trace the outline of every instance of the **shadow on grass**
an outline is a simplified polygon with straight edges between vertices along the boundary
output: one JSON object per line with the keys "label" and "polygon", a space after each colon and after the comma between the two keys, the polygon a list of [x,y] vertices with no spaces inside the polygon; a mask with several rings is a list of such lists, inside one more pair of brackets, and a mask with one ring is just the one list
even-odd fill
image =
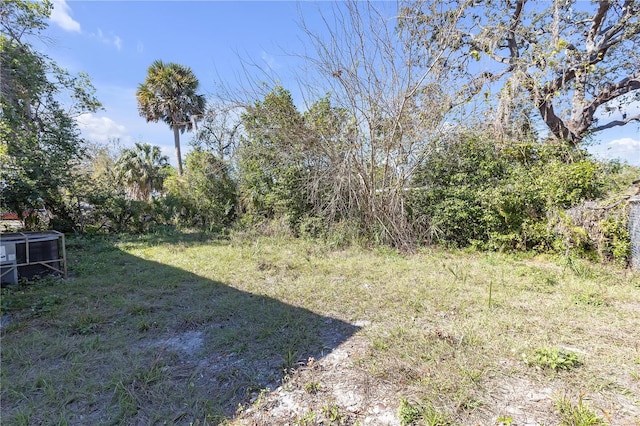
{"label": "shadow on grass", "polygon": [[266,390],[279,386],[287,375],[312,358],[320,359],[357,332],[356,326],[260,295],[244,292],[224,283],[202,277],[196,274],[130,255],[103,239],[72,239],[69,244],[71,278],[65,281],[47,280],[6,290],[3,294],[3,312],[10,312],[12,324],[2,330],[1,406],[4,421],[17,424],[165,424],[216,423],[233,417],[239,407],[250,403]]}

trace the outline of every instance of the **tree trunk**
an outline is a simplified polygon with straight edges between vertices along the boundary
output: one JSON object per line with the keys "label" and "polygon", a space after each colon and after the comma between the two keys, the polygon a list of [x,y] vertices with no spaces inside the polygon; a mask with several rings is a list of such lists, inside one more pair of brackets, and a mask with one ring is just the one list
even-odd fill
{"label": "tree trunk", "polygon": [[181,155],[180,140],[179,130],[178,126],[173,126],[174,137],[174,141],[176,154],[178,170],[178,176],[182,176],[183,172]]}

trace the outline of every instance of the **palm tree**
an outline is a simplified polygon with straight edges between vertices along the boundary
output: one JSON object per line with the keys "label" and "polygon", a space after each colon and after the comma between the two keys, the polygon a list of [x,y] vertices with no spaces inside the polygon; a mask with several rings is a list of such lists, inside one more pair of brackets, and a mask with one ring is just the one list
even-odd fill
{"label": "palm tree", "polygon": [[180,133],[191,130],[196,116],[203,114],[205,103],[204,96],[196,93],[199,83],[197,79],[190,68],[174,63],[164,63],[160,60],[156,60],[149,68],[144,83],[140,84],[136,93],[138,104],[139,113],[149,121],[157,122],[161,120],[168,124],[174,133],[174,139],[178,168],[178,174],[182,176],[182,163],[180,145]]}
{"label": "palm tree", "polygon": [[160,191],[165,177],[165,169],[169,166],[168,157],[162,154],[159,147],[144,143],[136,143],[133,148],[123,150],[122,154],[116,163],[116,173],[121,182],[126,185],[131,197],[137,200],[149,200],[154,191]]}

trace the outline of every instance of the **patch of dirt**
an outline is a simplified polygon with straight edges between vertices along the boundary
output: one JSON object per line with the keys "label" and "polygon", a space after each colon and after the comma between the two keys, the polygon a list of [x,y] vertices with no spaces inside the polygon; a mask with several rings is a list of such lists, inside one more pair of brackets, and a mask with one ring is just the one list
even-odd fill
{"label": "patch of dirt", "polygon": [[[377,426],[393,426],[402,424],[398,414],[399,399],[408,391],[393,384],[375,379],[366,371],[358,367],[358,359],[367,353],[369,343],[360,335],[356,335],[320,360],[311,360],[292,375],[284,384],[268,394],[255,399],[253,405],[241,412],[231,424],[235,426],[317,424],[357,424]],[[485,425],[496,425],[498,417],[511,418],[513,425],[530,426],[558,424],[558,418],[553,412],[553,389],[525,379],[515,378],[508,380],[501,378],[498,384],[490,387],[482,397],[483,407],[456,418],[456,424]],[[336,407],[333,412],[338,414],[331,417],[330,407]],[[304,419],[310,420],[304,424]]]}
{"label": "patch of dirt", "polygon": [[187,332],[174,336],[168,338],[158,342],[158,346],[178,351],[190,356],[194,356],[201,348],[203,344],[203,337],[201,331],[187,331]]}
{"label": "patch of dirt", "polygon": [[499,417],[514,419],[512,424],[522,426],[530,426],[559,424],[559,420],[553,411],[555,390],[547,385],[534,382],[527,378],[501,376],[488,386],[488,391],[484,398],[486,406],[485,421],[491,420],[495,423]]}
{"label": "patch of dirt", "polygon": [[567,389],[560,380],[550,380],[546,383],[537,382],[530,378],[500,376],[491,381],[490,390],[486,396],[485,402],[492,415],[484,419],[494,421],[500,416],[513,418],[513,425],[525,426],[552,425],[560,424],[561,420],[555,406],[556,401],[561,398],[568,398],[576,406],[580,397],[586,406],[610,426],[625,426],[640,425],[640,407],[629,398],[622,395],[615,397],[609,394],[607,400],[599,393],[585,393],[580,389]]}
{"label": "patch of dirt", "polygon": [[368,343],[363,336],[356,334],[323,358],[316,360],[312,358],[288,377],[281,386],[268,394],[257,397],[251,406],[240,413],[231,424],[236,425],[295,425],[306,419],[312,424],[354,424],[358,422],[364,425],[401,425],[397,415],[398,399],[397,388],[390,383],[374,380],[368,373],[357,366],[358,359],[367,351]]}

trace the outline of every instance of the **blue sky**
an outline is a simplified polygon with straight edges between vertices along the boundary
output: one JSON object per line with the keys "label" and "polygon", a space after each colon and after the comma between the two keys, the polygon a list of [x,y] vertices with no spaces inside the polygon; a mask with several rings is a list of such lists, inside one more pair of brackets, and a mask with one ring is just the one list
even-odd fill
{"label": "blue sky", "polygon": [[[299,52],[304,46],[304,35],[299,25],[300,11],[311,24],[319,15],[318,9],[330,7],[330,2],[261,1],[84,1],[56,0],[42,50],[72,73],[84,72],[88,74],[105,109],[95,114],[87,114],[78,118],[84,137],[103,143],[112,138],[119,138],[124,147],[140,141],[159,145],[174,164],[173,135],[168,126],[162,123],[148,123],[138,114],[135,93],[138,84],[144,80],[148,66],[156,59],[190,66],[200,81],[202,94],[212,95],[221,82],[234,82],[242,71],[241,58],[284,75],[295,72],[296,62],[282,52]],[[600,157],[621,158],[640,167],[640,125],[627,125],[600,133],[590,150]],[[183,155],[187,149],[191,134],[183,134],[182,139]]]}
{"label": "blue sky", "polygon": [[[161,1],[55,1],[51,20],[42,49],[60,65],[73,73],[86,72],[95,86],[97,98],[104,104],[104,111],[79,117],[80,126],[85,136],[99,142],[105,142],[111,138],[119,138],[125,146],[141,141],[159,145],[174,164],[173,135],[168,126],[162,123],[148,123],[138,114],[135,93],[137,87],[144,79],[149,65],[156,59],[190,66],[200,81],[202,94],[212,95],[221,81],[235,81],[242,69],[240,57],[266,67],[282,68],[287,58],[282,55],[283,49],[293,49],[299,43],[298,6],[296,2],[229,2],[207,1],[185,2]],[[183,134],[182,139],[183,151],[187,147],[192,134]]]}

